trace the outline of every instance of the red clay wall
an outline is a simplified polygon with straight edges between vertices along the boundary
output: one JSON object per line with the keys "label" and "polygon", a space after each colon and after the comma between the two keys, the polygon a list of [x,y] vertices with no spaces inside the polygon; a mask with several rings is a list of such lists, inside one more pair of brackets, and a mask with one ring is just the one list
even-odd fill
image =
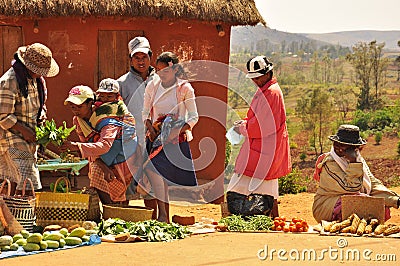
{"label": "red clay wall", "polygon": [[[83,20],[78,18],[58,18],[54,19],[38,19],[38,26],[39,32],[34,33],[34,20],[5,21],[7,25],[15,25],[22,26],[24,43],[41,42],[50,47],[60,67],[60,72],[58,76],[47,79],[48,91],[48,99],[47,103],[49,118],[54,118],[59,123],[64,120],[71,126],[71,113],[63,104],[69,89],[78,84],[84,84],[95,88],[97,84],[98,30],[143,30],[145,36],[149,39],[154,54],[153,61],[160,52],[170,50],[176,52],[180,57],[182,61],[191,60],[209,60],[229,64],[230,26],[223,25],[226,35],[219,38],[215,25],[189,21],[179,21],[171,22],[164,20],[143,19],[121,20],[87,18]],[[204,82],[192,82],[196,96],[203,99],[197,101],[200,117],[200,121],[194,129],[194,140],[191,144],[197,170],[202,169],[197,172],[199,178],[210,180],[223,175],[225,151],[225,130],[226,108],[224,104],[206,100],[201,96],[209,96],[226,104],[227,98],[227,90],[225,86]],[[218,80],[227,85],[228,69],[221,69],[218,73]],[[219,192],[222,187],[223,178],[219,178],[217,182]],[[215,158],[211,159],[208,155],[216,153]],[[128,60],[127,56],[120,60]],[[58,32],[63,34],[53,34]]]}

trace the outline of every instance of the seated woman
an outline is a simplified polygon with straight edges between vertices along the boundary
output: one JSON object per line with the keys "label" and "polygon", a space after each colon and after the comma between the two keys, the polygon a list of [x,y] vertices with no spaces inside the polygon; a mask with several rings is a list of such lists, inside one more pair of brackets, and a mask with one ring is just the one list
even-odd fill
{"label": "seated woman", "polygon": [[377,197],[381,197],[385,199],[385,220],[390,219],[390,212],[389,207],[399,208],[400,199],[398,195],[384,186],[380,180],[374,177],[360,152],[366,143],[360,136],[358,127],[353,125],[341,125],[336,134],[329,137],[333,144],[330,152],[320,155],[317,160],[314,174],[314,178],[319,184],[318,188],[314,197],[314,201],[312,209],[313,215],[317,222],[325,221],[341,220],[341,195],[367,195]]}
{"label": "seated woman", "polygon": [[64,104],[69,106],[74,115],[72,124],[76,125],[76,132],[81,142],[73,142],[67,141],[59,148],[63,151],[80,151],[82,157],[89,159],[89,172],[90,186],[96,189],[103,204],[118,203],[127,204],[125,194],[127,186],[131,181],[133,176],[138,168],[135,159],[140,152],[137,148],[137,141],[135,133],[132,129],[133,125],[127,125],[126,120],[126,109],[123,113],[121,110],[127,107],[121,102],[123,106],[116,104],[104,104],[100,107],[94,110],[94,105],[95,97],[91,87],[81,85],[75,87],[70,90],[69,95]]}

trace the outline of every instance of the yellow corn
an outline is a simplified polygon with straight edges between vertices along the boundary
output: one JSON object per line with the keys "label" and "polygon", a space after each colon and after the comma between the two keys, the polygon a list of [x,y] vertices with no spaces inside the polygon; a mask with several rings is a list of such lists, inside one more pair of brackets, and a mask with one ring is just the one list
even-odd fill
{"label": "yellow corn", "polygon": [[356,233],[361,236],[363,234],[364,234],[367,223],[365,219],[362,219],[360,222],[358,227]]}
{"label": "yellow corn", "polygon": [[359,215],[353,214],[353,218],[350,230],[350,233],[355,234],[357,230],[361,220],[358,216]]}
{"label": "yellow corn", "polygon": [[344,228],[339,232],[344,233],[349,233],[352,227],[353,226],[348,226]]}
{"label": "yellow corn", "polygon": [[342,229],[351,225],[351,220],[347,219],[339,223],[334,224],[330,229],[329,233],[334,233],[340,231]]}
{"label": "yellow corn", "polygon": [[331,221],[333,222],[328,222],[324,227],[324,231],[326,232],[330,232],[331,227],[335,224],[339,222],[336,221]]}
{"label": "yellow corn", "polygon": [[398,233],[400,232],[400,226],[396,225],[397,226],[393,226],[386,229],[383,233],[384,236],[385,234],[385,236],[393,234]]}
{"label": "yellow corn", "polygon": [[383,233],[388,227],[387,225],[381,224],[379,225],[375,228],[374,233],[375,235],[379,235]]}
{"label": "yellow corn", "polygon": [[371,234],[379,223],[380,222],[376,219],[371,219],[370,224],[367,225],[365,229],[365,233],[367,234]]}

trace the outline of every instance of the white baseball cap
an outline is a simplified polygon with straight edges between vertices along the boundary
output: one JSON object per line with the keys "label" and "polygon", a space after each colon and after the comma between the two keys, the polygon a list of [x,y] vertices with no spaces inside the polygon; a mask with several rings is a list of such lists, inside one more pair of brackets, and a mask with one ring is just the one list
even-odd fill
{"label": "white baseball cap", "polygon": [[248,73],[246,77],[251,79],[254,78],[259,77],[264,75],[273,69],[273,64],[264,56],[256,56],[248,61],[246,65]]}
{"label": "white baseball cap", "polygon": [[150,46],[150,44],[147,38],[143,37],[135,37],[135,38],[131,40],[128,44],[129,53],[131,57],[135,54],[135,53],[140,52],[147,54],[149,54],[149,51],[151,51]]}

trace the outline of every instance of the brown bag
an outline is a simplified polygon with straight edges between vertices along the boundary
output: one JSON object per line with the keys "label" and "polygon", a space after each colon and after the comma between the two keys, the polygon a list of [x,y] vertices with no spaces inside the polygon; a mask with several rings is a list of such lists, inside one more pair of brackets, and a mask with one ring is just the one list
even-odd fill
{"label": "brown bag", "polygon": [[82,194],[88,194],[89,196],[89,203],[88,212],[86,220],[100,222],[101,218],[100,203],[100,199],[98,194],[96,190],[92,188],[87,189],[87,188],[84,187],[82,190]]}

